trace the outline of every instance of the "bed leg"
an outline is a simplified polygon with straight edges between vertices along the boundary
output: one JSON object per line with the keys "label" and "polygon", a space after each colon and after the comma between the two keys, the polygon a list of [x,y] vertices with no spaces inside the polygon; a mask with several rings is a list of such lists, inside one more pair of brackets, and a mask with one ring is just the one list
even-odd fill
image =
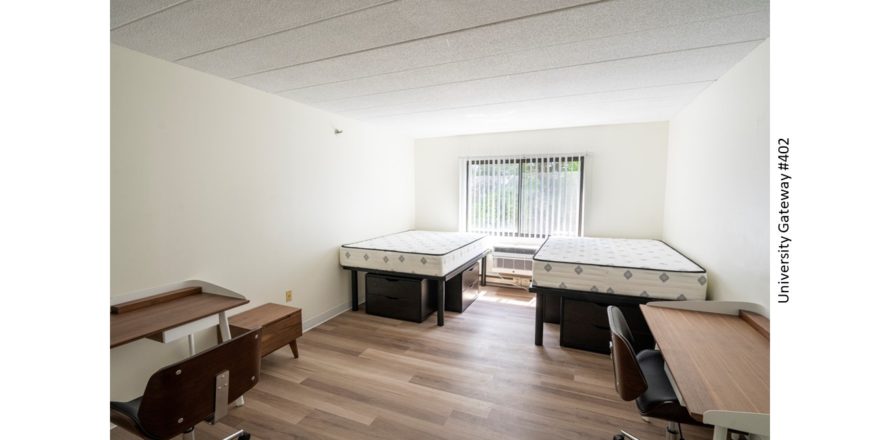
{"label": "bed leg", "polygon": [[358,292],[358,270],[351,270],[351,287],[352,307],[352,311],[359,311],[358,300],[359,299]]}
{"label": "bed leg", "polygon": [[439,279],[437,285],[438,283],[437,294],[437,326],[444,326],[444,320],[445,298],[445,280]]}
{"label": "bed leg", "polygon": [[535,346],[542,346],[543,342],[543,294],[539,291],[536,292],[535,323]]}
{"label": "bed leg", "polygon": [[487,268],[487,256],[484,255],[481,260],[481,268],[480,281],[480,285],[485,286],[486,286]]}

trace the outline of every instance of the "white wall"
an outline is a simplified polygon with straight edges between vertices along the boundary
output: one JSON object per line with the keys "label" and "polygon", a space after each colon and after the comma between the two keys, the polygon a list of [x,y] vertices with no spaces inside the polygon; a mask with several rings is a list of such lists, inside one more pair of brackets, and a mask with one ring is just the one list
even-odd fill
{"label": "white wall", "polygon": [[[251,300],[250,307],[267,302],[284,303],[284,290],[294,289],[293,306],[302,307],[305,322],[320,319],[319,315],[345,309],[350,303],[348,274],[338,267],[338,245],[414,227],[413,140],[205,74],[113,45],[111,53],[111,289],[112,295],[186,279],[203,279],[244,294]],[[142,393],[148,375],[163,365],[181,358],[186,352],[185,343],[164,345],[149,341],[139,341],[111,351],[111,398],[124,399]],[[334,136],[334,126],[345,132]]]}
{"label": "white wall", "polygon": [[718,300],[743,300],[761,303],[769,308],[769,158],[769,43],[765,41],[671,120],[669,127],[669,148],[664,229],[663,239],[709,270],[709,297]]}
{"label": "white wall", "polygon": [[651,123],[597,126],[423,139],[416,140],[415,164],[416,176],[416,227],[420,229],[457,230],[459,206],[459,157],[547,153],[587,153],[587,163],[584,186],[586,209],[584,220],[584,235],[610,237],[661,238],[662,232],[667,146],[667,123]]}

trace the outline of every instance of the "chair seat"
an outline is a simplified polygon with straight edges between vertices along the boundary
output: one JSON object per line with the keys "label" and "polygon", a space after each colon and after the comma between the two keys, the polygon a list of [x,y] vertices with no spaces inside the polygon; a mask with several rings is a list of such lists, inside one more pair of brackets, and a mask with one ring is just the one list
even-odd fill
{"label": "chair seat", "polygon": [[[144,429],[138,416],[143,396],[142,396],[127,402],[110,401],[111,417],[111,422],[130,432],[135,433],[144,438],[151,439],[161,439],[161,437],[155,436]],[[193,428],[189,428],[185,432],[192,431]]]}
{"label": "chair seat", "polygon": [[682,423],[700,425],[701,423],[692,418],[685,407],[679,403],[673,387],[664,369],[664,360],[661,353],[656,350],[644,350],[635,355],[647,383],[647,390],[635,400],[640,413],[644,416]]}
{"label": "chair seat", "polygon": [[120,412],[124,414],[134,420],[137,420],[137,415],[140,405],[142,398],[142,396],[128,402],[117,402],[115,401],[111,402],[111,408]]}
{"label": "chair seat", "polygon": [[143,428],[139,419],[138,414],[142,400],[142,396],[127,402],[110,401],[111,417],[111,422],[132,433],[137,433],[141,436],[147,438],[155,438],[147,433]]}

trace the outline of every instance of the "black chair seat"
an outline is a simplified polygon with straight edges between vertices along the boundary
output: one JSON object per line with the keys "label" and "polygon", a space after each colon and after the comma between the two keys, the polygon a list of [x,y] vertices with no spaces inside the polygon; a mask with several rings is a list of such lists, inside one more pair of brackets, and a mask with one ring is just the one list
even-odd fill
{"label": "black chair seat", "polygon": [[701,425],[690,416],[686,408],[679,403],[673,387],[664,369],[664,360],[661,353],[656,350],[643,350],[637,354],[636,358],[647,383],[647,388],[643,394],[635,399],[637,406],[642,416],[657,418],[674,422]]}
{"label": "black chair seat", "polygon": [[151,434],[145,430],[138,416],[143,396],[141,396],[128,402],[110,401],[111,417],[111,422],[129,431],[134,431],[138,432],[143,436],[150,439],[159,438]]}
{"label": "black chair seat", "polygon": [[129,417],[133,420],[137,421],[137,416],[141,401],[142,401],[142,396],[128,402],[123,402],[111,401],[110,405],[112,409],[116,410],[124,414]]}
{"label": "black chair seat", "polygon": [[[138,414],[143,397],[141,396],[128,402],[110,401],[111,415],[111,421],[122,426],[133,424],[142,435],[152,439],[160,439],[161,437],[155,436],[146,431],[140,421]],[[184,432],[189,432],[194,429],[191,427]],[[113,411],[120,413],[114,416]],[[124,419],[120,419],[120,414]],[[206,421],[210,421],[208,418]]]}

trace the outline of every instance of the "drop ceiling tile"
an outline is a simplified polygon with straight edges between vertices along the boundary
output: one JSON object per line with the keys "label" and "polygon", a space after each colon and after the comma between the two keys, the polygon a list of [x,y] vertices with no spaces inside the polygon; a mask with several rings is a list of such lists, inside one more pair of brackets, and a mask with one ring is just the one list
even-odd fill
{"label": "drop ceiling tile", "polygon": [[668,120],[710,83],[716,80],[768,35],[769,0],[366,0],[111,0],[112,41],[117,44],[321,108],[422,137],[583,125]]}
{"label": "drop ceiling tile", "polygon": [[[114,43],[163,59],[175,61],[185,57],[274,33],[287,30],[344,14],[387,3],[392,0],[302,0],[280,1],[252,0],[191,0],[113,31],[110,36]],[[131,2],[115,0],[111,4],[112,15],[116,13],[117,7],[122,8],[121,4]]]}
{"label": "drop ceiling tile", "polygon": [[188,0],[113,0],[111,3],[111,29],[121,26],[136,20],[163,10],[174,5]]}
{"label": "drop ceiling tile", "polygon": [[181,60],[181,64],[228,78],[236,78],[268,70],[393,44],[466,28],[543,12],[596,0],[547,0],[538,2],[515,0],[409,0],[389,3],[352,14],[235,45],[216,51]]}
{"label": "drop ceiling tile", "polygon": [[415,89],[357,98],[314,104],[318,107],[331,111],[353,114],[363,117],[422,111],[441,108],[537,99],[554,96],[561,96],[696,82],[716,79],[758,44],[756,41],[673,53],[537,72]]}
{"label": "drop ceiling tile", "polygon": [[509,75],[633,58],[747,41],[758,42],[766,36],[768,23],[766,14],[756,13],[679,26],[655,29],[603,38],[526,50],[469,60],[340,82],[294,90],[284,94],[296,100],[315,103],[329,102],[352,97],[367,97],[372,95],[480,79],[487,79]]}
{"label": "drop ceiling tile", "polygon": [[[757,30],[756,38],[767,38],[767,1],[712,2],[687,0],[618,0],[589,5],[450,34],[435,38],[420,40],[332,59],[267,72],[236,79],[241,83],[274,93],[307,86],[444,64],[531,49],[616,36],[642,31],[656,30],[744,15],[755,20],[755,14],[766,17],[748,28]],[[742,23],[724,23],[742,27]],[[743,33],[732,28],[732,34]],[[759,28],[761,22],[765,23],[763,30]]]}

